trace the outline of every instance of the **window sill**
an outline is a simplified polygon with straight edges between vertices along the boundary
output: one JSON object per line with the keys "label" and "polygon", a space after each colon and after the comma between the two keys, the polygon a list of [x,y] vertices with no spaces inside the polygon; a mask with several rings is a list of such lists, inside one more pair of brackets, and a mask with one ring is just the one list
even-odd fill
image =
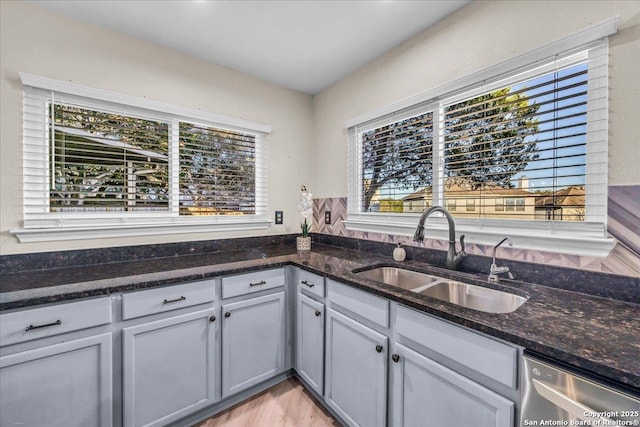
{"label": "window sill", "polygon": [[[456,240],[465,233],[465,242],[469,243],[493,246],[505,237],[510,237],[514,248],[592,257],[603,258],[609,254],[615,244],[615,240],[606,236],[603,224],[579,223],[558,223],[542,221],[531,221],[523,225],[521,221],[496,221],[461,219],[456,219]],[[413,236],[419,219],[419,215],[400,218],[389,215],[352,215],[345,221],[346,229],[351,231],[372,232],[405,236]],[[425,228],[425,239],[433,239],[448,240],[448,229],[445,218],[435,216],[428,218]]]}
{"label": "window sill", "polygon": [[87,239],[128,237],[173,234],[214,232],[240,231],[268,229],[271,223],[269,219],[257,218],[244,220],[207,222],[158,223],[151,223],[95,225],[72,225],[57,227],[12,229],[11,234],[16,236],[21,243],[74,240]]}

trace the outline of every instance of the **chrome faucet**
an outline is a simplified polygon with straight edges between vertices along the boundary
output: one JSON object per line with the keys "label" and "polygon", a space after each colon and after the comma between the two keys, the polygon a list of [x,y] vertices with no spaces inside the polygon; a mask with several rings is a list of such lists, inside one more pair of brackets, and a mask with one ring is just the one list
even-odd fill
{"label": "chrome faucet", "polygon": [[455,226],[453,218],[449,212],[444,208],[440,206],[434,206],[422,212],[414,237],[414,241],[421,242],[424,240],[424,225],[427,218],[434,212],[441,212],[446,218],[448,223],[449,237],[449,246],[446,259],[446,264],[447,268],[455,270],[462,259],[466,254],[464,240],[464,235],[460,236],[461,251],[457,253],[455,247],[456,243],[455,232]]}
{"label": "chrome faucet", "polygon": [[511,240],[507,237],[503,238],[498,244],[494,246],[493,251],[493,256],[492,263],[490,269],[490,273],[488,277],[488,281],[494,283],[499,282],[499,274],[506,273],[510,279],[514,278],[512,274],[507,266],[499,267],[496,264],[496,254],[497,248],[501,245],[506,241],[509,246],[513,246]]}

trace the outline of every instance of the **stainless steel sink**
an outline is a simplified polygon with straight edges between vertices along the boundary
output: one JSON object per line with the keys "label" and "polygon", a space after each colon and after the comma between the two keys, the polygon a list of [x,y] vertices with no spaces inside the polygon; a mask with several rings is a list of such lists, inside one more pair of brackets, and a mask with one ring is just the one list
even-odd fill
{"label": "stainless steel sink", "polygon": [[354,273],[360,277],[384,283],[464,307],[490,313],[509,313],[514,311],[525,302],[527,298],[514,294],[490,288],[465,283],[437,276],[396,267],[378,267]]}
{"label": "stainless steel sink", "polygon": [[425,289],[420,290],[420,294],[429,296],[444,301],[472,309],[490,313],[509,313],[514,311],[524,303],[527,299],[521,296],[506,292],[480,286],[473,285],[455,281],[446,280],[435,284]]}
{"label": "stainless steel sink", "polygon": [[390,285],[399,287],[407,290],[418,291],[425,288],[425,286],[442,279],[440,277],[405,269],[393,267],[378,267],[356,273],[359,276],[363,278],[385,283]]}

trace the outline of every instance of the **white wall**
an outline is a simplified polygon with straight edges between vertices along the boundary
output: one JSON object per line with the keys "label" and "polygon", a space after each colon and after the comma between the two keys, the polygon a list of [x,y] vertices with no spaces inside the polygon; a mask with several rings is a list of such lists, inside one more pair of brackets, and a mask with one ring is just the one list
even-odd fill
{"label": "white wall", "polygon": [[[0,254],[4,254],[209,239],[237,236],[290,233],[299,231],[299,216],[296,211],[301,183],[309,185],[313,178],[313,165],[311,159],[312,102],[310,97],[186,55],[121,34],[66,18],[25,3],[14,1],[0,1],[0,90],[2,94],[0,108],[0,165],[2,178],[0,184]],[[276,210],[285,210],[285,224],[272,227],[262,233],[249,232],[171,235],[131,238],[32,244],[19,243],[8,231],[22,226],[22,117],[22,90],[18,72],[76,83],[87,86],[271,125],[273,129],[267,140],[269,157],[268,172],[269,216]]]}
{"label": "white wall", "polygon": [[434,88],[550,43],[617,16],[621,18],[618,33],[610,38],[610,81],[609,184],[640,184],[640,142],[640,77],[640,1],[617,2],[609,1],[477,1],[471,3],[420,34],[342,80],[314,97],[314,127],[315,195],[319,197],[337,197],[347,195],[347,136],[344,124],[345,120]]}

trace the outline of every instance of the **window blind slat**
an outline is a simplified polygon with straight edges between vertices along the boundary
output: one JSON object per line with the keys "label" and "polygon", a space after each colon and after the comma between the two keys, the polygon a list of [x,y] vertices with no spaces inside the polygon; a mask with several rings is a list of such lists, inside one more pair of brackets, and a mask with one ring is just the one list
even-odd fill
{"label": "window blind slat", "polygon": [[[447,142],[451,141],[461,136],[468,135],[470,126],[475,134],[485,129],[498,128],[511,125],[513,120],[492,121],[497,118],[505,116],[504,114],[491,116],[482,117],[470,122],[456,123],[458,124],[446,128],[448,135]],[[557,121],[581,118],[584,119],[578,125],[586,125],[585,112],[574,112],[563,115],[556,114],[560,111],[577,108],[586,105],[586,102],[573,104],[569,107],[565,107],[543,112],[520,116],[520,120],[536,120],[536,126],[540,127]],[[528,132],[532,132],[532,125],[524,125],[516,127],[509,127],[509,131],[519,131],[524,130]],[[485,125],[486,121],[491,121],[491,123]],[[522,112],[522,109],[517,110]],[[510,113],[515,113],[515,110]],[[505,130],[502,129],[497,132]]]}
{"label": "window blind slat", "polygon": [[[536,152],[540,156],[535,160],[529,161],[529,165],[534,165],[538,162],[546,162],[555,159],[563,159],[569,157],[585,156],[584,152],[576,153],[572,153],[568,150],[577,149],[584,150],[585,143],[578,143],[580,144],[569,145],[557,148],[547,148]],[[461,169],[467,169],[469,166],[469,161],[465,159],[459,160],[458,161],[454,160],[455,156],[445,156],[448,168],[448,170]],[[501,165],[507,165],[511,160],[509,159],[516,159],[520,157],[520,153],[516,153],[512,154],[505,154],[501,155]],[[473,150],[474,154],[482,155],[488,153],[494,153],[493,150],[488,149],[486,150]],[[568,154],[560,154],[566,152]],[[511,163],[516,164],[516,162]]]}
{"label": "window blind slat", "polygon": [[[587,81],[577,83],[557,88],[553,88],[539,93],[530,93],[527,88],[510,92],[506,95],[494,97],[491,98],[491,102],[499,104],[499,107],[487,109],[487,116],[491,116],[491,111],[495,111],[501,108],[507,108],[511,111],[517,112],[527,108],[525,107],[519,108],[518,105],[522,102],[522,98],[517,97],[520,95],[525,98],[532,104],[541,105],[545,105],[549,103],[543,100],[550,98],[548,97],[553,94],[553,103],[564,100],[586,96],[587,92]],[[483,100],[472,104],[463,106],[458,108],[455,103],[448,111],[449,114],[454,115],[462,120],[476,114],[475,112],[468,112],[482,106],[487,103]],[[581,91],[574,91],[570,94],[564,96],[560,95],[562,92],[581,87]],[[552,85],[558,81],[554,80],[544,86]],[[512,101],[508,101],[508,98],[516,98]]]}

